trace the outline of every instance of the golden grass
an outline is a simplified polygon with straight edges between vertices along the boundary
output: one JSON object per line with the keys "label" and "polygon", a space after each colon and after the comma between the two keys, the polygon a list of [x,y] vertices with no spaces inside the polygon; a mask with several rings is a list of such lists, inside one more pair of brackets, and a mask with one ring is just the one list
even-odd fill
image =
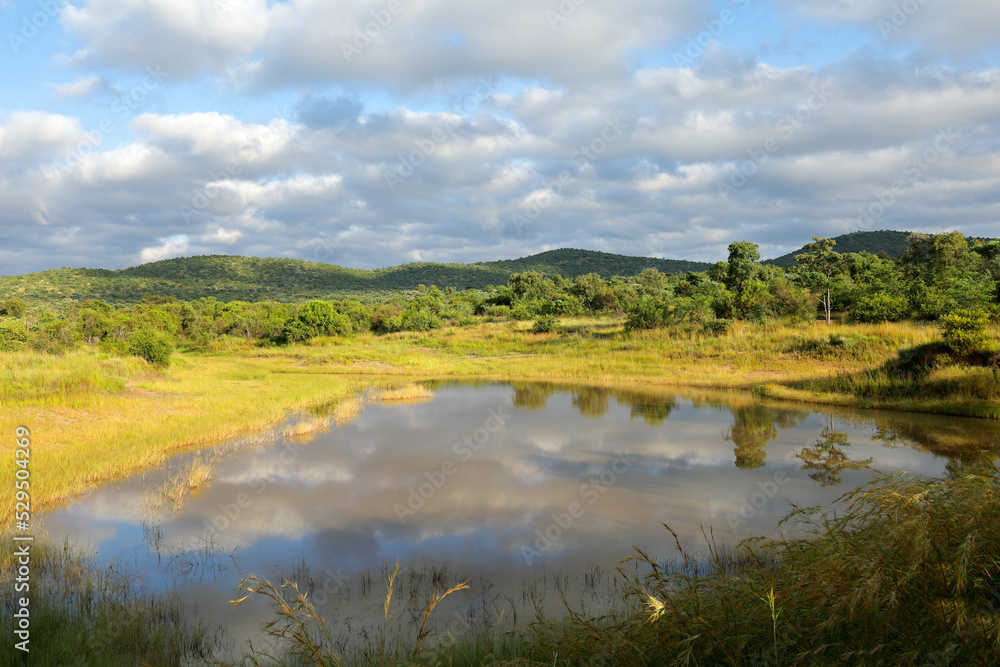
{"label": "golden grass", "polygon": [[[30,485],[32,512],[42,511],[100,485],[160,466],[179,450],[202,448],[263,431],[283,421],[288,415],[352,398],[368,384],[361,378],[337,378],[299,373],[284,359],[179,355],[169,370],[160,372],[138,360],[110,358],[88,348],[64,355],[0,354],[0,376],[16,377],[23,390],[17,393],[6,389],[0,401],[0,456],[0,475],[13,480],[15,429],[22,425],[30,430]],[[0,486],[0,507],[13,509],[13,484]],[[65,378],[78,378],[76,385]]]}
{"label": "golden grass", "polygon": [[396,387],[376,389],[373,393],[370,400],[381,403],[399,403],[403,402],[407,403],[427,401],[434,397],[434,392],[418,384],[411,383]]}

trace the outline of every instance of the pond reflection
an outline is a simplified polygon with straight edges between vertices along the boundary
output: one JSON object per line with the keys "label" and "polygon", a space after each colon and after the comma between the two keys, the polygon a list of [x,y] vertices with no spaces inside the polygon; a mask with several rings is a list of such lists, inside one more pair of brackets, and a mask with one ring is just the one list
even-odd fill
{"label": "pond reflection", "polygon": [[[513,384],[426,382],[435,397],[421,404],[367,405],[353,421],[308,437],[233,448],[215,461],[212,483],[189,494],[177,509],[148,502],[151,491],[190,466],[193,455],[179,457],[168,470],[105,488],[45,518],[48,533],[90,545],[103,557],[131,562],[153,588],[182,583],[178,591],[198,601],[199,613],[226,624],[235,638],[254,634],[262,617],[226,606],[243,574],[295,578],[325,594],[323,610],[356,620],[378,615],[379,593],[371,584],[396,560],[417,572],[447,570],[450,583],[464,577],[481,583],[450,598],[445,614],[485,608],[500,598],[515,600],[535,581],[558,572],[573,576],[612,566],[638,544],[659,559],[673,557],[673,539],[660,524],[669,524],[686,547],[699,547],[703,526],[730,544],[747,535],[770,533],[791,505],[829,504],[842,492],[871,480],[876,472],[908,471],[937,476],[973,464],[977,451],[960,442],[997,443],[1000,425],[983,421],[757,403],[749,395],[630,387],[590,387],[522,382]],[[310,425],[322,422],[321,415],[309,415]]]}

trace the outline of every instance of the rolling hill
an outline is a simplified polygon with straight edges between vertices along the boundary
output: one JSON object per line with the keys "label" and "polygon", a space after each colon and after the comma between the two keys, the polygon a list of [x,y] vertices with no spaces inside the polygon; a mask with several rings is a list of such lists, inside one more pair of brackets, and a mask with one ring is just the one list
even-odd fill
{"label": "rolling hill", "polygon": [[419,284],[465,289],[505,283],[512,272],[534,271],[571,278],[588,273],[597,273],[606,278],[615,275],[632,276],[649,267],[668,273],[706,270],[708,263],[618,255],[610,253],[572,249],[558,249],[518,259],[466,264],[416,263],[371,270],[355,269],[303,260],[214,255],[169,259],[119,270],[93,269],[61,269],[0,278],[0,294],[6,298],[18,296],[30,302],[55,303],[63,301],[96,298],[112,303],[133,303],[141,300],[147,293],[187,300],[213,296],[221,301],[270,299],[289,301],[416,289]]}
{"label": "rolling hill", "polygon": [[[462,290],[506,283],[510,273],[533,271],[570,278],[594,272],[604,277],[635,275],[649,267],[668,274],[707,270],[711,264],[705,262],[628,256],[596,251],[573,249],[557,249],[517,259],[464,264],[412,263],[369,271],[295,259],[214,255],[169,259],[118,270],[94,269],[61,269],[0,278],[0,299],[19,296],[32,303],[55,304],[65,301],[95,298],[118,304],[136,303],[147,294],[173,296],[184,301],[211,296],[223,301],[244,300],[298,301],[315,298],[329,299],[348,295],[375,295],[415,289],[421,284]],[[835,237],[837,252],[883,252],[892,258],[902,255],[910,232],[874,231],[853,233]],[[763,262],[786,268],[795,265],[800,250]]]}
{"label": "rolling hill", "polygon": [[[901,256],[907,247],[907,239],[911,232],[906,232],[882,230],[883,231],[861,231],[834,237],[836,243],[834,250],[840,253],[852,253],[865,251],[874,254],[882,252],[893,258]],[[765,264],[770,264],[785,268],[789,268],[797,264],[795,256],[802,253],[804,249],[800,249],[782,256],[764,261]]]}

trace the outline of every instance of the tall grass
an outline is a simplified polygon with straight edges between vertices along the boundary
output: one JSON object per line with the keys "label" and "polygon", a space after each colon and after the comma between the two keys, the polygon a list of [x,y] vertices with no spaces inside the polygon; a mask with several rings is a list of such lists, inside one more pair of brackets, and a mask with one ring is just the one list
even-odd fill
{"label": "tall grass", "polygon": [[[0,608],[0,622],[7,631],[0,645],[0,664],[119,666],[149,665],[166,666],[187,663],[205,663],[218,648],[218,638],[201,625],[188,625],[183,618],[177,597],[148,593],[116,564],[101,564],[66,544],[57,544],[40,538],[31,543],[31,567],[29,599],[30,639],[28,655],[14,648],[15,640],[10,630],[13,626],[14,569],[13,548],[5,549],[0,558],[0,584],[11,594]],[[12,535],[6,532],[0,540],[6,545],[12,545]]]}

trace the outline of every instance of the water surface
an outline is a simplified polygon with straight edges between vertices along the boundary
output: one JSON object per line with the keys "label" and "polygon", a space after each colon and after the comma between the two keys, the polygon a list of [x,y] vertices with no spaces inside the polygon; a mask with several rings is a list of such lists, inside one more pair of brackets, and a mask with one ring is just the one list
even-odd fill
{"label": "water surface", "polygon": [[[151,493],[170,472],[154,473],[110,486],[44,518],[48,533],[73,540],[138,572],[153,590],[177,589],[202,619],[225,625],[238,650],[268,615],[264,604],[231,610],[226,602],[240,596],[235,585],[247,574],[298,580],[341,628],[363,626],[381,613],[382,574],[397,561],[417,580],[474,581],[473,590],[456,595],[441,613],[453,620],[529,596],[529,584],[562,576],[606,588],[611,566],[638,545],[657,558],[674,557],[673,539],[661,524],[669,524],[685,547],[700,549],[704,529],[730,544],[747,535],[771,534],[790,506],[823,505],[881,473],[905,471],[938,477],[961,469],[972,444],[996,444],[1000,426],[984,421],[756,403],[747,395],[526,384],[433,384],[434,399],[413,404],[367,405],[355,420],[312,437],[239,448],[217,462],[214,481],[175,508],[150,509]],[[185,466],[191,454],[174,460],[171,471]]]}

